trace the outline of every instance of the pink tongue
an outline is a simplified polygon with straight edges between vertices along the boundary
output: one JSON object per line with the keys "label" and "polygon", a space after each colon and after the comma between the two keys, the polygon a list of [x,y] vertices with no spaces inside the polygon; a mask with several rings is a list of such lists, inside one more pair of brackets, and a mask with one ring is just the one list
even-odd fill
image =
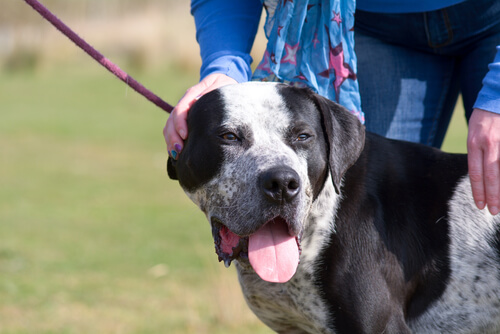
{"label": "pink tongue", "polygon": [[248,254],[250,263],[255,271],[263,280],[271,282],[282,283],[287,282],[295,274],[299,261],[299,249],[295,238],[288,233],[288,228],[285,222],[281,219],[271,221],[267,223],[256,232],[249,237]]}

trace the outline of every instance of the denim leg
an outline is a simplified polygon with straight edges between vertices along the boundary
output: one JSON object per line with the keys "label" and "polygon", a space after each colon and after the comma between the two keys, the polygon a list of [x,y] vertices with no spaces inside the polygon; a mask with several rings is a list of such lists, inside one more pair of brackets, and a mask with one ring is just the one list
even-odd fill
{"label": "denim leg", "polygon": [[[459,92],[459,81],[455,72],[456,61],[451,57],[433,54],[384,42],[380,39],[356,32],[355,48],[358,59],[358,77],[363,111],[365,112],[367,130],[390,138],[422,143],[428,145],[440,147]],[[441,125],[446,122],[446,126]]]}
{"label": "denim leg", "polygon": [[355,48],[358,59],[358,76],[361,95],[362,108],[366,115],[367,129],[385,136],[418,142],[438,147],[442,144],[459,91],[462,95],[467,119],[471,116],[473,104],[482,85],[482,81],[487,72],[487,66],[495,58],[496,46],[500,44],[500,1],[493,0],[466,1],[444,9],[425,13],[391,14],[370,13],[358,11],[356,15]]}

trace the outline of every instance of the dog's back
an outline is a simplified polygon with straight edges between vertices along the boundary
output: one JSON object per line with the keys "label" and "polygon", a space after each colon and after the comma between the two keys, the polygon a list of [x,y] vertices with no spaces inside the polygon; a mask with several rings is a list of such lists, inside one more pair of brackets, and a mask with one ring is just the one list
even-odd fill
{"label": "dog's back", "polygon": [[[364,332],[373,321],[373,311],[367,312],[361,307],[354,307],[353,303],[373,305],[379,319],[396,316],[417,333],[485,333],[498,331],[500,290],[497,234],[500,228],[497,218],[475,208],[470,191],[465,155],[449,154],[421,145],[385,139],[372,134],[367,134],[366,146],[358,161],[346,174],[342,191],[343,200],[337,212],[336,233],[332,235],[331,246],[324,250],[323,260],[329,264],[322,278],[336,315],[335,328]],[[398,321],[392,321],[393,327],[398,328]]]}

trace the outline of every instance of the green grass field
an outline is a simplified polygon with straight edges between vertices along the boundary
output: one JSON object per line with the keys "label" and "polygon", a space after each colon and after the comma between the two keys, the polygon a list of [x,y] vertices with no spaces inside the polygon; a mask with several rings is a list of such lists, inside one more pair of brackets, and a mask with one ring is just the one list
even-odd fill
{"label": "green grass field", "polygon": [[[68,68],[31,73],[0,73],[0,333],[270,333],[249,311],[243,301],[234,270],[227,270],[217,262],[209,227],[204,217],[187,198],[176,183],[169,180],[165,170],[166,152],[162,131],[167,115],[97,66],[86,68]],[[197,75],[169,69],[134,77],[171,103],[175,103],[189,86],[195,82]]]}
{"label": "green grass field", "polygon": [[[162,132],[167,115],[98,67],[90,65],[32,72],[0,73],[0,333],[271,333],[247,309],[239,289],[234,268],[227,269],[217,262],[209,227],[204,217],[186,197],[175,182],[169,180],[165,171],[166,153]],[[134,77],[173,104],[196,79],[196,74],[167,69],[163,71],[143,73]],[[465,124],[455,117],[452,134],[446,139],[445,150],[463,152],[465,147]]]}

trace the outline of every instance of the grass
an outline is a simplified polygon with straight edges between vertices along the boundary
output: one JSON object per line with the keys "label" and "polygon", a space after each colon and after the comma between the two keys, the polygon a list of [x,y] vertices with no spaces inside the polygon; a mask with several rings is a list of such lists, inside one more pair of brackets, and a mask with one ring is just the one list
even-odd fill
{"label": "grass", "polygon": [[442,149],[447,152],[456,153],[467,153],[466,141],[467,139],[467,126],[464,114],[464,111],[461,98],[459,98],[456,108],[453,115],[446,135],[442,147]]}
{"label": "grass", "polygon": [[[252,314],[243,301],[234,270],[217,263],[209,228],[204,217],[185,196],[175,182],[169,180],[165,171],[166,151],[161,131],[167,115],[98,67],[84,66],[31,72],[0,73],[0,333],[236,333],[271,333]],[[198,75],[171,69],[134,76],[171,103],[175,103],[187,88],[195,82]],[[465,126],[458,116],[454,121],[454,131],[447,137],[445,147],[448,151],[464,151]]]}
{"label": "grass", "polygon": [[[175,182],[169,180],[165,171],[166,152],[162,132],[167,115],[100,68],[91,66],[80,68],[71,67],[32,73],[0,73],[0,163],[0,333],[270,333],[251,313],[245,305],[233,270],[227,270],[217,262],[209,227],[204,217],[185,196]],[[133,76],[173,104],[197,78],[196,74],[167,69]]]}

